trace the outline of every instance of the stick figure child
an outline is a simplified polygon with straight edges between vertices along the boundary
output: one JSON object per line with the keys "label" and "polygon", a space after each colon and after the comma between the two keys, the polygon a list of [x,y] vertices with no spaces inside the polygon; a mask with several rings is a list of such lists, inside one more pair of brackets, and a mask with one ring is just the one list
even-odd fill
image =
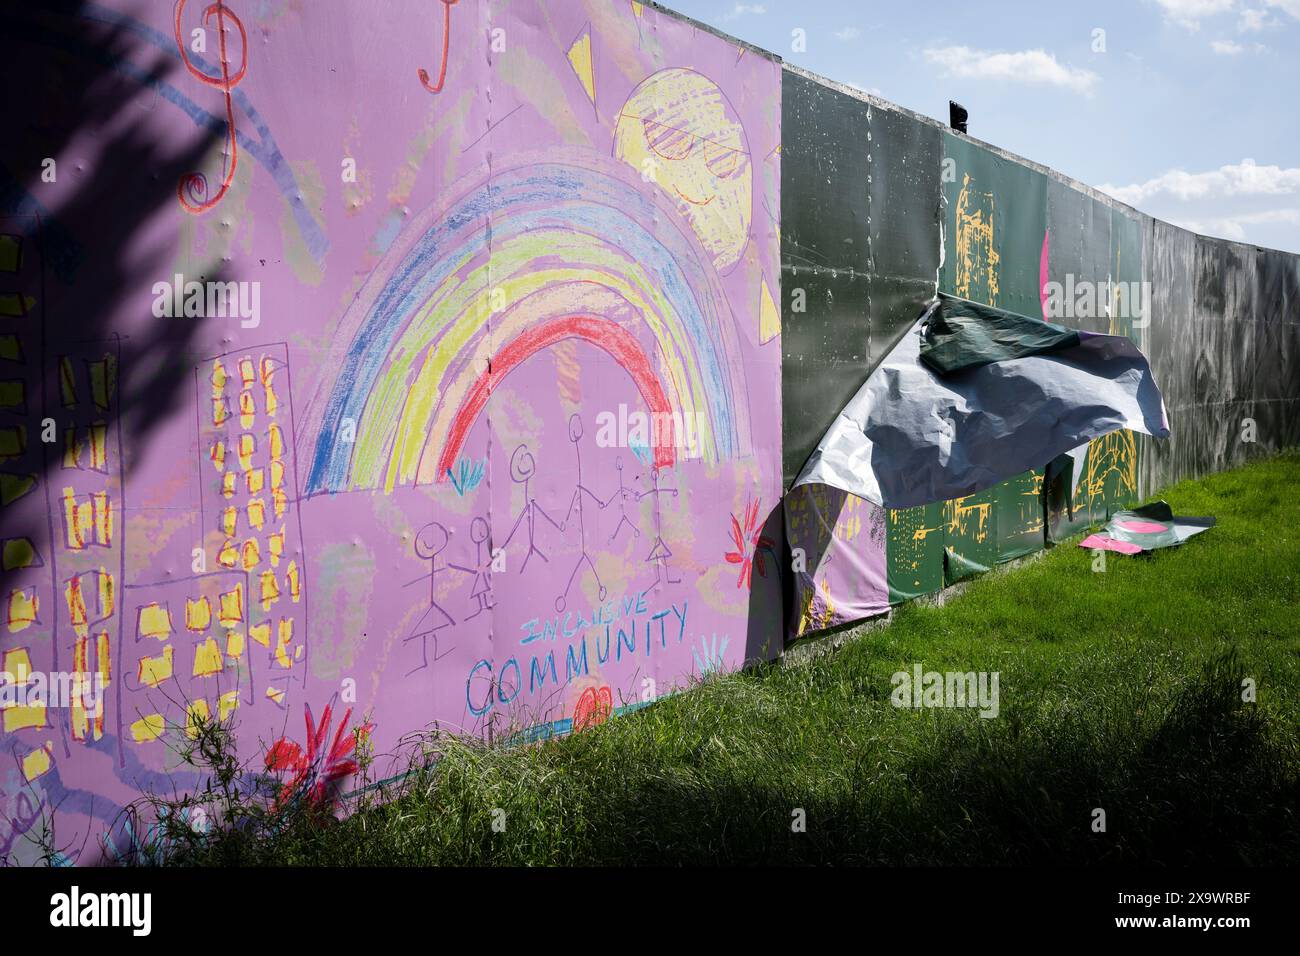
{"label": "stick figure child", "polygon": [[556,600],[555,605],[557,612],[564,612],[567,601],[567,596],[579,571],[584,563],[591,569],[599,588],[599,598],[603,601],[607,595],[607,591],[587,550],[586,533],[582,495],[586,493],[602,510],[608,505],[582,483],[582,465],[579,442],[583,434],[583,426],[579,416],[575,414],[569,418],[569,439],[574,447],[577,460],[577,484],[564,520],[561,525],[561,531],[566,528],[570,518],[576,510],[578,521],[581,553],[570,575],[563,593]]}
{"label": "stick figure child", "polygon": [[[448,563],[451,567],[474,576],[470,597],[478,598],[478,607],[474,612],[466,616],[464,620],[468,621],[494,606],[492,599],[491,572],[493,556],[489,541],[489,524],[482,516],[473,518],[470,534],[476,545],[475,568]],[[484,558],[484,543],[488,543],[486,558]]]}
{"label": "stick figure child", "polygon": [[662,526],[660,504],[660,495],[671,494],[675,499],[678,495],[676,488],[660,489],[659,484],[659,468],[651,468],[652,488],[638,495],[637,500],[653,495],[653,508],[656,537],[645,563],[654,563],[656,568],[656,584],[661,582],[673,584],[681,582],[680,576],[673,577],[668,561],[672,554],[662,537]]}
{"label": "stick figure child", "polygon": [[536,463],[526,444],[521,444],[513,451],[510,463],[510,474],[512,482],[523,485],[525,504],[510,533],[503,543],[503,547],[509,544],[523,521],[527,517],[528,541],[528,550],[521,568],[521,574],[526,568],[527,562],[532,555],[536,554],[549,564],[549,560],[535,544],[535,521],[538,514],[558,530],[563,530],[562,526],[554,521],[530,495],[530,482],[536,471]]}
{"label": "stick figure child", "polygon": [[618,472],[619,482],[618,488],[611,497],[610,502],[618,497],[620,505],[620,519],[609,539],[608,543],[613,544],[624,524],[632,528],[634,533],[634,537],[640,538],[640,528],[628,517],[626,503],[629,498],[636,500],[637,496],[623,484],[623,467],[621,457],[615,459],[615,466]]}
{"label": "stick figure child", "polygon": [[429,604],[410,635],[403,639],[403,644],[420,639],[422,663],[408,672],[406,677],[429,666],[428,639],[432,636],[434,640],[434,661],[438,660],[452,649],[438,653],[437,632],[456,623],[448,613],[436,602],[437,575],[452,566],[439,567],[438,556],[447,546],[449,538],[447,528],[436,522],[431,522],[417,533],[414,543],[414,551],[420,559],[430,561],[430,573],[410,582],[406,586],[428,579],[430,583]]}

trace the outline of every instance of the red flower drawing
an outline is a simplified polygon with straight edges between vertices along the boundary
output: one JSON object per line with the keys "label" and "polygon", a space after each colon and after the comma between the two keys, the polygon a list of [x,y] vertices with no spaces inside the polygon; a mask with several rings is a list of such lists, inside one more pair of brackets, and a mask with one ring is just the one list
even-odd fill
{"label": "red flower drawing", "polygon": [[737,586],[752,586],[752,572],[756,567],[761,577],[766,577],[766,570],[762,553],[763,549],[772,550],[773,542],[761,533],[759,522],[761,500],[749,502],[745,512],[743,525],[731,514],[731,535],[736,549],[725,554],[726,559],[729,563],[741,565]]}
{"label": "red flower drawing", "polygon": [[331,723],[332,704],[326,706],[319,727],[315,723],[309,703],[305,708],[307,743],[305,748],[287,737],[280,738],[267,752],[265,762],[268,770],[291,774],[276,801],[277,809],[300,796],[314,809],[325,809],[332,805],[335,783],[359,771],[358,761],[352,757],[359,738],[371,730],[373,726],[368,723],[355,728],[349,733],[348,726],[352,709],[345,712],[328,750],[324,750]]}

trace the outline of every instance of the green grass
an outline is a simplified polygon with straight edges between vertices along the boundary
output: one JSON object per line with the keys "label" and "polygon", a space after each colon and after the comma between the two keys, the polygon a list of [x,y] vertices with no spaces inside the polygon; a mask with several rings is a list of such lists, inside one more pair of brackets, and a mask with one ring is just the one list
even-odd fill
{"label": "green grass", "polygon": [[[1023,863],[1252,864],[1300,862],[1300,622],[1300,454],[1291,453],[1163,492],[1176,514],[1217,515],[1219,526],[1180,547],[1137,559],[1109,554],[1105,573],[1093,573],[1091,554],[1070,544],[1020,567],[985,576],[944,606],[908,605],[886,627],[869,630],[831,654],[726,676],[584,733],[534,746],[502,750],[438,739],[440,760],[412,776],[407,795],[329,826],[294,824],[272,840],[213,849],[209,860],[290,864],[680,864],[685,863],[928,864]],[[921,662],[927,670],[999,671],[1001,714],[984,720],[971,710],[903,710],[890,705],[891,675]],[[1247,676],[1256,682],[1258,703],[1243,703],[1241,686]],[[1106,833],[1092,832],[1093,808],[1106,810]],[[806,813],[807,832],[791,832],[796,807]],[[504,811],[504,832],[493,832],[493,809]]]}

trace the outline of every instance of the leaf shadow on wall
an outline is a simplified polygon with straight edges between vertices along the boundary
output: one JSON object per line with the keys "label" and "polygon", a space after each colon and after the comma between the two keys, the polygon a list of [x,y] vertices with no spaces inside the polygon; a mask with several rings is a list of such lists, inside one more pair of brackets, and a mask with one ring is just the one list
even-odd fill
{"label": "leaf shadow on wall", "polygon": [[[0,359],[0,379],[22,382],[22,405],[0,410],[1,425],[22,428],[22,449],[0,459],[10,490],[25,489],[20,497],[0,505],[3,539],[29,539],[40,566],[14,567],[8,559],[0,571],[0,596],[7,602],[11,583],[69,576],[53,562],[65,548],[63,488],[97,483],[113,501],[116,544],[95,554],[104,563],[117,563],[122,544],[122,491],[132,466],[159,426],[178,415],[193,414],[193,372],[203,320],[152,317],[153,285],[171,279],[179,251],[169,224],[178,220],[178,184],[183,176],[210,168],[226,138],[224,119],[199,125],[165,99],[160,91],[177,86],[217,116],[222,93],[191,80],[177,54],[147,40],[138,27],[148,8],[143,2],[104,23],[105,9],[85,1],[9,6],[0,15],[5,36],[5,76],[0,92],[6,124],[0,155],[0,233],[19,236],[19,266],[0,272],[0,293],[21,304],[21,314],[0,316],[0,330],[21,353]],[[41,626],[68,622],[57,591],[49,596],[57,606],[40,615]],[[77,464],[65,460],[67,433],[77,428]],[[192,279],[220,282],[227,278],[219,266]],[[89,429],[101,425],[103,441],[92,450]],[[160,119],[170,124],[167,139],[158,134]]]}

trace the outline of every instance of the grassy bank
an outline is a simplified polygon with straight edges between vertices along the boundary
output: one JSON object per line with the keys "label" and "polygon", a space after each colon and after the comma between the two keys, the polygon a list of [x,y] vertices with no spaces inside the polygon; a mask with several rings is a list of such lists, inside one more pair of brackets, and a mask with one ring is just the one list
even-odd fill
{"label": "grassy bank", "polygon": [[[489,750],[441,740],[438,765],[415,774],[404,797],[326,827],[296,823],[271,840],[219,842],[212,852],[229,862],[286,864],[1069,863],[1300,863],[1300,500],[1300,455],[1293,453],[1163,492],[1176,514],[1217,515],[1219,526],[1184,545],[1146,559],[1109,555],[1104,573],[1093,572],[1091,554],[1069,545],[1016,569],[986,576],[946,605],[903,607],[891,623],[803,664],[770,666],[721,678],[585,733],[531,747]],[[973,710],[906,710],[891,705],[891,675],[920,663],[926,670],[999,672],[1000,713],[984,720]],[[1253,679],[1258,702],[1241,700],[1245,679]],[[1094,832],[1095,809],[1105,810],[1105,832]],[[806,832],[792,832],[798,810],[806,820]]]}

